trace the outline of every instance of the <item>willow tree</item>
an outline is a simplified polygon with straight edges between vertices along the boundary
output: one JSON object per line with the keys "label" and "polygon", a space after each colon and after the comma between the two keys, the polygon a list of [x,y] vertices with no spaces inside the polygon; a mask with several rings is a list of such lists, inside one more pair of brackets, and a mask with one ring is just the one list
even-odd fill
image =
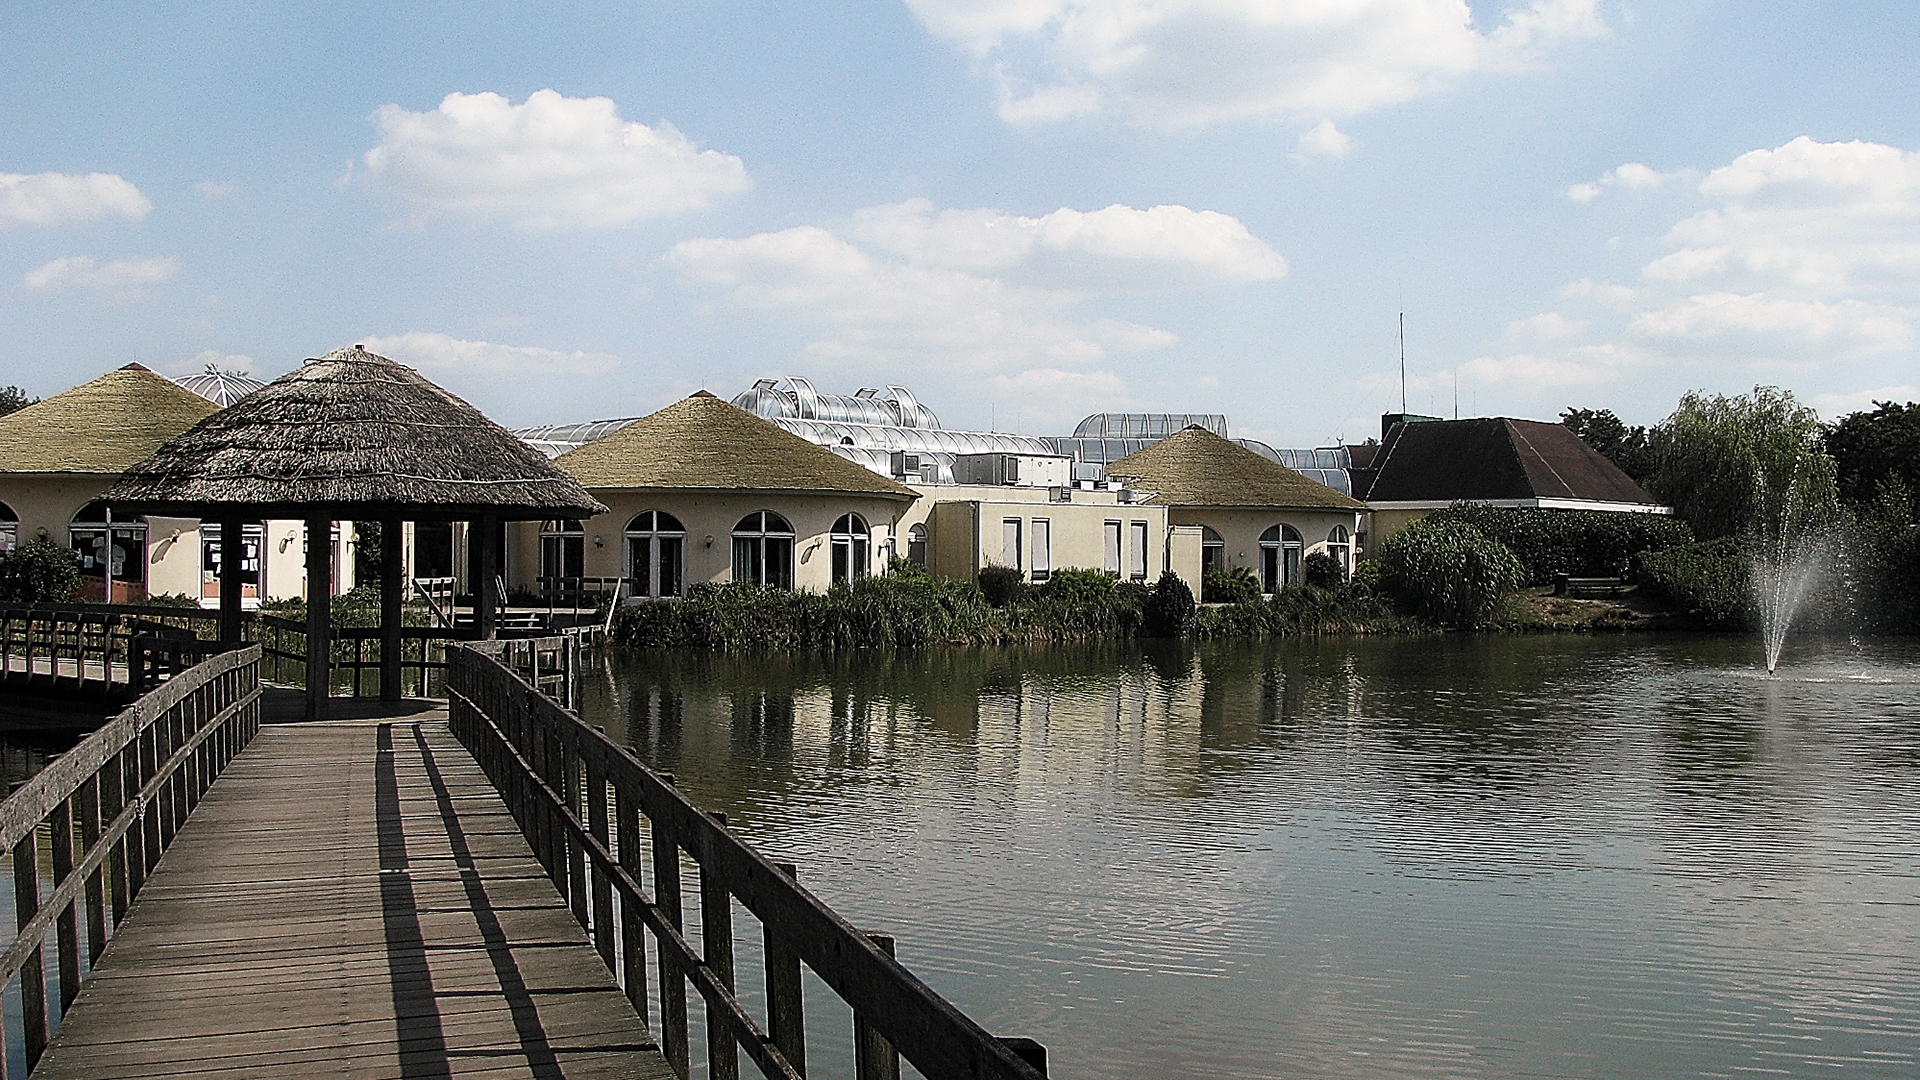
{"label": "willow tree", "polygon": [[1823,448],[1826,429],[1813,409],[1799,404],[1789,390],[1759,385],[1748,395],[1727,396],[1690,391],[1657,430],[1658,464],[1651,486],[1654,494],[1671,504],[1700,538],[1795,533],[1832,522],[1838,506],[1834,459]]}

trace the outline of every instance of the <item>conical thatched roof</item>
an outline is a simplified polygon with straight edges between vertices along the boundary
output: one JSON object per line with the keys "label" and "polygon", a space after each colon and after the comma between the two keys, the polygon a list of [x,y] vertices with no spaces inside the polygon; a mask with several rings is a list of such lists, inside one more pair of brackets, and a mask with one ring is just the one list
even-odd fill
{"label": "conical thatched roof", "polygon": [[1108,474],[1134,478],[1142,489],[1158,492],[1158,502],[1171,506],[1270,507],[1363,511],[1369,508],[1360,502],[1202,428],[1194,425],[1107,465]]}
{"label": "conical thatched roof", "polygon": [[179,434],[215,411],[218,406],[137,364],[130,364],[97,379],[0,418],[0,473],[37,473],[118,474],[153,453],[166,439]]}
{"label": "conical thatched roof", "polygon": [[355,347],[308,362],[163,444],[152,456],[133,466],[101,498],[120,507],[208,516],[223,508],[261,517],[371,519],[390,513],[415,518],[498,516],[509,519],[580,518],[607,512],[570,477],[471,406],[405,366]]}
{"label": "conical thatched roof", "polygon": [[918,497],[913,491],[703,391],[560,456],[553,462],[591,489],[681,488],[859,493],[908,500]]}

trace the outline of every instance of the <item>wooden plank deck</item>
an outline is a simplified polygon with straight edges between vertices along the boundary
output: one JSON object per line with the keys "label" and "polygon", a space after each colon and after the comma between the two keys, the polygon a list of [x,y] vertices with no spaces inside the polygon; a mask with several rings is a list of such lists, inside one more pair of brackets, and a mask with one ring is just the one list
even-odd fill
{"label": "wooden plank deck", "polygon": [[34,1073],[36,1080],[107,1077],[581,1077],[664,1078],[672,1075],[649,1035],[542,872],[484,776],[447,731],[444,707],[406,717],[267,726],[211,789],[150,878]]}

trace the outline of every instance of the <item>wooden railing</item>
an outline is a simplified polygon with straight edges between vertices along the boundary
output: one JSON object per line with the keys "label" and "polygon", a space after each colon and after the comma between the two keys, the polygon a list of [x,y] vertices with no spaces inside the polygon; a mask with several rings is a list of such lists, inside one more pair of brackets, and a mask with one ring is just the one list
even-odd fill
{"label": "wooden railing", "polygon": [[[206,790],[259,729],[259,647],[247,646],[218,655],[177,675],[131,705],[0,803],[0,848],[10,852],[17,934],[0,957],[0,987],[19,979],[20,1025],[0,1038],[30,1071],[46,1048],[52,1026],[73,1002],[81,983],[156,864]],[[44,952],[51,934],[54,957],[51,982]],[[42,895],[42,869],[51,873],[51,892]],[[0,1057],[12,1076],[12,1052]]]}
{"label": "wooden railing", "polygon": [[63,604],[0,607],[0,680],[126,700],[152,688],[160,679],[191,666],[217,650],[218,615],[189,608],[113,605]]}
{"label": "wooden railing", "polygon": [[[723,817],[703,812],[625,750],[539,692],[502,661],[539,660],[540,644],[485,642],[448,649],[451,729],[488,774],[543,866],[643,1019],[649,1015],[647,952],[653,952],[658,982],[656,1016],[662,1051],[681,1078],[690,1075],[691,1053],[686,991],[689,982],[704,1001],[707,1075],[715,1080],[737,1078],[740,1051],[767,1077],[796,1080],[807,1075],[801,972],[803,962],[852,1009],[856,1073],[861,1080],[895,1079],[902,1055],[931,1080],[1034,1080],[1045,1075],[1044,1051],[1029,1039],[996,1040],[893,959],[890,938],[861,933],[795,882],[792,866],[770,862],[727,830]],[[754,1017],[738,994],[732,905],[736,901],[761,923],[766,1018]],[[682,923],[690,887],[699,913],[699,948],[691,942]],[[690,857],[697,882],[682,882],[682,855]],[[566,646],[546,646],[550,656]]]}
{"label": "wooden railing", "polygon": [[[429,699],[444,696],[445,656],[447,642],[476,639],[477,631],[471,627],[402,626],[400,630],[402,695]],[[356,697],[379,695],[381,632],[377,627],[334,627],[331,631],[331,690]],[[267,681],[305,685],[307,624],[263,613],[255,621],[254,635],[262,646]]]}

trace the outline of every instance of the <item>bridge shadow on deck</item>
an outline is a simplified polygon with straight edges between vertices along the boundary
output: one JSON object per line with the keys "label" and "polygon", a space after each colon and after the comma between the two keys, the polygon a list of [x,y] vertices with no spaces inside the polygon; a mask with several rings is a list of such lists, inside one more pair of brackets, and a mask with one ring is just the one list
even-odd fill
{"label": "bridge shadow on deck", "polygon": [[411,715],[265,727],[208,793],[137,900],[34,1073],[37,1078],[116,1076],[583,1077],[671,1076],[648,1034],[536,862],[484,776],[446,730],[444,703],[416,703]]}

